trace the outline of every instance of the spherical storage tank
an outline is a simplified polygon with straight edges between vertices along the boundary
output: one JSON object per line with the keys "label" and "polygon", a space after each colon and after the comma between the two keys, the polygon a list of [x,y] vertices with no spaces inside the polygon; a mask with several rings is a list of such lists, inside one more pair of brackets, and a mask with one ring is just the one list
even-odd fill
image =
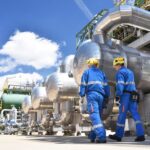
{"label": "spherical storage tank", "polygon": [[63,73],[55,72],[57,73],[53,73],[49,78],[46,85],[47,85],[46,89],[48,97],[50,101],[53,101],[57,99],[62,99],[67,100],[78,95],[78,87],[74,79],[75,78],[70,78],[67,73]]}
{"label": "spherical storage tank", "polygon": [[22,106],[22,108],[23,112],[27,114],[28,113],[30,108],[32,107],[31,102],[31,96],[26,96],[23,101]]}
{"label": "spherical storage tank", "polygon": [[22,103],[24,99],[27,95],[19,94],[8,94],[4,93],[1,98],[2,98],[2,109],[11,109],[12,107],[12,105],[16,107],[18,109],[22,107]]}
{"label": "spherical storage tank", "polygon": [[31,100],[32,98],[32,106],[35,110],[36,109],[40,107],[40,103],[45,100],[46,100],[47,96],[45,87],[34,87],[32,91],[31,98],[32,96]]}

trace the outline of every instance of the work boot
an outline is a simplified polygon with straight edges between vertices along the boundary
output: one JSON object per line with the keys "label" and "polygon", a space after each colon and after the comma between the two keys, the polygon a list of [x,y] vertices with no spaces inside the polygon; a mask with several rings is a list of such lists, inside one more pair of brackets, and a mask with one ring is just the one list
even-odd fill
{"label": "work boot", "polygon": [[93,139],[90,140],[91,143],[95,143],[95,140]]}
{"label": "work boot", "polygon": [[95,143],[107,143],[107,141],[105,140],[101,140],[97,139],[96,138]]}
{"label": "work boot", "polygon": [[145,136],[138,136],[137,138],[136,136],[135,142],[140,142],[145,141]]}
{"label": "work boot", "polygon": [[121,141],[121,138],[119,137],[115,134],[113,135],[109,135],[109,138],[113,140],[115,140],[119,142]]}

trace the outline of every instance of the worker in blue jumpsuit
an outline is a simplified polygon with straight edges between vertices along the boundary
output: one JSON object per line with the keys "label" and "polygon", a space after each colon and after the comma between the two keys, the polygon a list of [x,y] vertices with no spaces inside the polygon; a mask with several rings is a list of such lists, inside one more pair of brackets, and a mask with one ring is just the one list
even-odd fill
{"label": "worker in blue jumpsuit", "polygon": [[116,132],[114,135],[109,135],[109,138],[117,141],[121,141],[123,136],[124,136],[124,129],[125,125],[126,115],[128,111],[130,112],[135,122],[136,126],[136,133],[137,137],[136,137],[135,141],[140,142],[138,141],[143,141],[145,140],[144,133],[143,125],[142,124],[139,113],[138,112],[138,106],[137,102],[138,98],[138,94],[136,88],[134,79],[134,75],[132,71],[124,66],[125,61],[123,57],[118,57],[114,59],[113,64],[114,69],[117,71],[116,76],[116,100],[118,100],[120,104],[119,109],[119,114],[117,123]]}
{"label": "worker in blue jumpsuit", "polygon": [[82,97],[86,96],[87,102],[87,109],[90,115],[90,119],[92,123],[92,130],[89,135],[91,142],[102,143],[106,143],[106,134],[105,129],[102,122],[100,115],[102,111],[102,107],[104,99],[109,97],[110,93],[110,88],[109,88],[105,74],[99,68],[99,63],[98,59],[94,58],[90,58],[87,62],[89,69],[85,70],[82,76],[81,81],[80,90],[79,95]]}

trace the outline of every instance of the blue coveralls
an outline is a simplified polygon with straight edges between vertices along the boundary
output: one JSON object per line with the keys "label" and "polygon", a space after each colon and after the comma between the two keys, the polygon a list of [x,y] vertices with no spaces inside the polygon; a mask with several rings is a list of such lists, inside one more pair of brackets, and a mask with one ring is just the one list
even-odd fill
{"label": "blue coveralls", "polygon": [[107,80],[105,75],[101,70],[94,66],[92,66],[83,73],[81,81],[79,96],[84,97],[86,94],[87,100],[87,109],[90,115],[90,118],[92,122],[93,127],[89,137],[91,140],[95,140],[97,136],[98,140],[102,141],[106,140],[106,133],[101,120],[100,114],[102,110],[102,105],[104,98],[104,97],[108,97],[110,94],[110,89],[108,85]]}
{"label": "blue coveralls", "polygon": [[137,102],[132,100],[131,98],[131,94],[124,91],[136,91],[135,83],[134,79],[134,75],[133,72],[125,67],[121,67],[116,74],[116,96],[120,97],[119,115],[118,118],[116,132],[116,136],[122,138],[124,134],[125,121],[127,112],[130,111],[131,114],[135,122],[136,126],[136,135],[138,136],[142,136],[144,135],[144,131],[143,126],[141,122],[140,116],[138,112],[138,109]]}

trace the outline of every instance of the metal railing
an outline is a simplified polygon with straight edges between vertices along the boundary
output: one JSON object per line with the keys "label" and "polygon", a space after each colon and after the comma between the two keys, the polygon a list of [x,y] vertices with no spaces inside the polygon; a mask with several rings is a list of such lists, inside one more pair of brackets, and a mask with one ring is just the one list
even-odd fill
{"label": "metal railing", "polygon": [[101,18],[105,13],[106,15],[107,10],[105,9],[101,11],[95,16],[94,17],[81,31],[76,34],[76,48],[80,47],[79,46],[84,40],[91,39],[93,34],[93,30],[94,28],[97,24],[97,23]]}
{"label": "metal railing", "polygon": [[136,6],[140,7],[147,10],[150,10],[150,0],[136,0],[135,5]]}

